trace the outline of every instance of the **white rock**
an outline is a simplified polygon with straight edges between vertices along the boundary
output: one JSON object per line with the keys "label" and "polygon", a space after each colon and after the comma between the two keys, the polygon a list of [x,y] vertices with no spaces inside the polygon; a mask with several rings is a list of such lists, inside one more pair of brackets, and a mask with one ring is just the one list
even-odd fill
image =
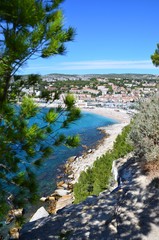
{"label": "white rock", "polygon": [[68,190],[60,189],[56,189],[55,192],[57,195],[62,196],[66,195],[70,192]]}
{"label": "white rock", "polygon": [[89,148],[88,153],[92,153],[92,149],[90,149]]}
{"label": "white rock", "polygon": [[48,197],[42,197],[41,196],[40,201],[44,202],[48,200]]}
{"label": "white rock", "polygon": [[73,196],[71,195],[66,195],[64,196],[63,196],[60,198],[59,199],[56,203],[56,211],[60,210],[60,209],[64,208],[64,207],[69,205],[72,204],[73,200]]}
{"label": "white rock", "polygon": [[115,181],[119,180],[118,179],[118,171],[116,163],[118,161],[114,160],[112,164],[112,170],[111,171],[114,177]]}
{"label": "white rock", "polygon": [[46,217],[50,214],[44,209],[46,208],[42,207],[38,209],[35,213],[30,220],[30,222],[32,222],[44,217]]}
{"label": "white rock", "polygon": [[74,179],[74,175],[72,174],[67,177],[70,179]]}
{"label": "white rock", "polygon": [[63,188],[67,189],[68,188],[68,184],[64,183],[62,186]]}

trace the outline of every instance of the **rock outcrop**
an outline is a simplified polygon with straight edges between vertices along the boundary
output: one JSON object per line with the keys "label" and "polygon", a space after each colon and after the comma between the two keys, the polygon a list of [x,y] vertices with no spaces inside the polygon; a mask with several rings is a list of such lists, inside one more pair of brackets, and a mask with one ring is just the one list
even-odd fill
{"label": "rock outcrop", "polygon": [[89,197],[83,202],[77,205],[71,205],[60,210],[54,215],[49,216],[30,223],[27,223],[20,232],[20,240],[26,240],[30,239],[35,240],[39,239],[42,240],[52,239],[85,240],[89,239],[98,240],[128,240],[132,239],[139,240],[159,240],[159,182],[158,178],[150,179],[141,172],[139,158],[131,157],[123,160],[120,159],[116,161],[114,167],[117,167],[118,171],[117,179],[118,181],[118,185],[115,189],[102,192],[98,197],[94,196]]}
{"label": "rock outcrop", "polygon": [[46,208],[42,207],[38,209],[35,213],[30,220],[30,222],[36,221],[37,220],[41,218],[48,217],[49,215],[49,213],[44,209]]}

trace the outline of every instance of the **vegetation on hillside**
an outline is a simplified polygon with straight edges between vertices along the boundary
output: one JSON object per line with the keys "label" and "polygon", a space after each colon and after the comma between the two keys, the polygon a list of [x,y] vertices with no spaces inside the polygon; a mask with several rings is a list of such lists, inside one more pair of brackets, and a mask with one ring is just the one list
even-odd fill
{"label": "vegetation on hillside", "polygon": [[108,186],[111,174],[112,163],[114,160],[124,156],[131,151],[134,150],[143,162],[159,161],[159,94],[156,95],[147,99],[143,100],[139,105],[137,114],[133,118],[131,124],[125,127],[122,132],[117,138],[115,142],[112,150],[107,152],[101,157],[95,161],[93,167],[88,169],[86,172],[82,172],[80,176],[79,181],[75,184],[74,189],[75,199],[75,203],[78,203],[84,200],[91,195],[98,195],[102,191]]}
{"label": "vegetation on hillside", "polygon": [[131,132],[130,131],[129,137],[135,148],[136,152],[142,160],[146,161],[154,161],[158,160],[159,162],[159,95],[157,94],[152,97],[148,99],[142,101],[139,106],[139,111],[136,115],[133,120]]}
{"label": "vegetation on hillside", "polygon": [[123,129],[122,133],[118,135],[115,142],[112,150],[107,152],[102,156],[95,161],[93,166],[92,168],[88,168],[86,172],[82,172],[77,183],[74,186],[75,203],[78,203],[86,199],[88,196],[93,195],[97,195],[102,191],[107,188],[108,185],[110,181],[111,173],[112,163],[114,160],[124,156],[133,150],[133,148],[127,141],[127,137],[130,131],[131,127],[130,124]]}

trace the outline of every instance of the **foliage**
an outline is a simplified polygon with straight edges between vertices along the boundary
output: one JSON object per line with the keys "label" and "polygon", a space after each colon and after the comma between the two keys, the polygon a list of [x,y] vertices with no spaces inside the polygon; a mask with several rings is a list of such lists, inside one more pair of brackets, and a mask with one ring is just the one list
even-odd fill
{"label": "foliage", "polygon": [[153,64],[157,67],[159,66],[159,44],[157,44],[157,48],[154,53],[155,54],[151,55],[151,59]]}
{"label": "foliage", "polygon": [[[30,98],[24,97],[24,98],[20,106],[16,106],[10,103],[4,103],[0,110],[0,183],[0,189],[1,193],[0,200],[0,217],[6,212],[8,201],[7,199],[12,196],[12,202],[11,200],[12,207],[17,208],[24,206],[28,202],[34,202],[37,197],[37,185],[35,175],[35,170],[40,167],[44,159],[48,157],[53,151],[53,147],[56,145],[63,144],[70,147],[76,147],[79,143],[79,136],[62,136],[59,132],[60,128],[63,128],[63,122],[71,112],[71,119],[68,120],[68,124],[80,117],[80,112],[72,110],[72,105],[73,97],[70,95],[70,101],[67,95],[66,108],[61,110],[49,108],[45,111],[41,111],[34,102]],[[58,129],[55,130],[54,124],[59,120]],[[60,116],[65,112],[65,118],[61,120]]]}
{"label": "foliage", "polygon": [[[53,55],[62,54],[66,53],[65,43],[73,40],[74,34],[74,30],[70,27],[67,29],[63,27],[63,15],[62,11],[59,7],[63,0],[49,1],[41,0],[43,1],[27,0],[22,1],[18,0],[11,1],[5,0],[1,1],[0,16],[0,85],[0,100],[5,101],[7,97],[7,93],[10,86],[11,77],[14,76],[18,69],[22,67],[27,60],[33,57],[38,57],[47,58]],[[12,85],[14,85],[14,77],[12,80]]]}
{"label": "foliage", "polygon": [[53,86],[57,88],[58,89],[62,88],[66,88],[69,92],[70,87],[74,87],[78,89],[82,89],[83,87],[88,86],[93,87],[93,86],[98,84],[97,80],[96,79],[84,80],[73,80],[69,79],[71,80],[64,80],[66,81],[61,80],[55,81],[53,84]]}
{"label": "foliage", "polygon": [[138,114],[134,117],[132,125],[133,126],[130,133],[129,137],[133,144],[135,148],[136,152],[143,160],[150,161],[155,160],[159,160],[159,95],[157,94],[152,97],[141,102],[140,103],[138,111]]}
{"label": "foliage", "polygon": [[[0,193],[0,217],[5,213],[9,205],[12,208],[19,208],[27,202],[35,202],[37,186],[34,173],[36,168],[40,166],[42,162],[53,150],[53,146],[61,144],[74,147],[80,142],[78,136],[68,137],[59,135],[59,130],[64,127],[68,127],[69,124],[80,117],[80,111],[75,106],[75,99],[70,95],[64,99],[65,107],[57,109],[49,109],[42,114],[33,101],[22,92],[23,88],[28,89],[32,86],[34,93],[37,86],[42,85],[42,83],[39,75],[21,76],[15,75],[19,69],[24,66],[28,59],[32,59],[38,57],[47,58],[54,55],[65,53],[65,43],[73,40],[74,34],[74,30],[70,27],[64,29],[63,18],[63,14],[60,5],[64,0],[45,1],[45,0],[38,1],[34,0],[12,0],[14,1],[3,0],[0,4],[0,98]],[[53,98],[47,91],[42,93],[42,97],[47,101],[53,101],[59,97],[56,93]],[[40,124],[35,121],[34,117],[41,117]],[[20,106],[16,105],[17,101],[22,101]],[[54,128],[57,121],[58,123],[58,129]],[[42,86],[43,90],[46,87]],[[64,114],[63,118],[60,117]]]}
{"label": "foliage", "polygon": [[113,89],[111,85],[108,85],[108,93],[111,94],[113,93]]}
{"label": "foliage", "polygon": [[86,172],[82,172],[77,183],[74,186],[75,203],[78,203],[86,199],[88,196],[93,195],[97,195],[102,191],[107,188],[108,185],[110,180],[111,173],[112,163],[114,160],[124,156],[133,150],[133,147],[127,142],[127,138],[129,131],[130,133],[131,126],[129,125],[123,129],[121,134],[118,135],[111,151],[106,152],[106,153],[95,161],[93,166],[92,168],[88,168]]}
{"label": "foliage", "polygon": [[132,151],[133,149],[132,144],[130,144],[127,140],[128,133],[130,132],[132,128],[131,124],[127,125],[122,131],[122,134],[119,134],[117,137],[113,147],[113,154],[115,157],[115,159],[123,157],[128,153]]}

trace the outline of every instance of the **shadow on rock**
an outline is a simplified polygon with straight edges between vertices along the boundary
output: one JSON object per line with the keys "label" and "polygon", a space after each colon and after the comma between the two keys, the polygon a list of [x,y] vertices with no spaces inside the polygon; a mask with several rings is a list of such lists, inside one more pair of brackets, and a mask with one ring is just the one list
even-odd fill
{"label": "shadow on rock", "polygon": [[158,240],[159,238],[159,178],[146,185],[146,177],[141,172],[139,161],[139,159],[133,157],[130,158],[124,163],[119,168],[120,185],[111,192],[107,190],[101,193],[98,197],[94,196],[89,197],[83,202],[77,205],[71,205],[61,210],[55,215],[50,216],[31,223],[27,223],[20,232],[20,240],[26,240],[30,239],[35,240],[59,239],[78,240],[85,240],[89,239],[96,240],[128,240],[132,239],[139,240],[141,239],[146,240]]}

